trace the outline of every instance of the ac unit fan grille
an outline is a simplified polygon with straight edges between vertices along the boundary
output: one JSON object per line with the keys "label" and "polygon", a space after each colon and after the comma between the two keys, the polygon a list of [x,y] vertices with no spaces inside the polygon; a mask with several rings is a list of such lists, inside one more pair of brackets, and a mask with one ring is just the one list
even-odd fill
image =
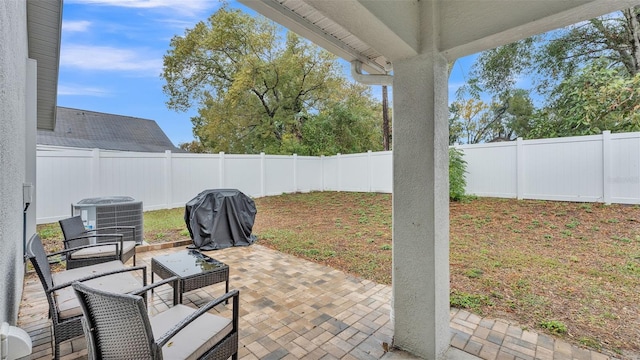
{"label": "ac unit fan grille", "polygon": [[[132,198],[126,197],[106,197],[102,198],[97,198],[85,199],[76,204],[73,204],[73,215],[82,215],[87,224],[96,228],[101,228],[115,226],[134,226],[136,230],[136,236],[134,240],[140,245],[143,240],[143,206],[141,201],[136,201]],[[122,231],[121,233],[124,235],[126,240],[131,231]]]}
{"label": "ac unit fan grille", "polygon": [[143,233],[143,221],[142,210],[140,204],[115,204],[117,205],[101,206],[96,206],[96,228],[114,226],[135,226],[136,230],[136,237],[135,241],[138,243],[142,243]]}

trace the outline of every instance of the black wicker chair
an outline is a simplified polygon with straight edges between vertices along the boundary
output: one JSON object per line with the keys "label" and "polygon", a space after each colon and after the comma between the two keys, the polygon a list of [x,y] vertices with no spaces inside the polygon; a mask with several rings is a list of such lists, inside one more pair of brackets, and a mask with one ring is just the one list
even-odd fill
{"label": "black wicker chair", "polygon": [[[138,289],[147,283],[145,266],[133,267],[126,267],[118,260],[85,267],[57,272],[52,272],[49,259],[53,257],[59,257],[66,254],[71,250],[65,250],[58,252],[46,254],[39,235],[35,234],[31,237],[27,249],[27,254],[43,286],[49,306],[49,313],[52,323],[52,340],[54,344],[54,359],[60,359],[60,343],[82,335],[83,331],[81,320],[83,316],[79,301],[76,296],[71,284],[78,281],[97,286],[109,291],[123,293]],[[141,279],[133,275],[138,270],[141,274]]]}
{"label": "black wicker chair", "polygon": [[[127,294],[118,294],[97,289],[86,284],[74,283],[73,286],[82,306],[89,359],[211,359],[226,359],[230,357],[237,360],[238,342],[239,291],[233,290],[197,309],[178,304],[153,316],[149,317],[143,298],[138,295],[169,281],[177,281],[179,277],[173,277],[144,288],[135,295]],[[229,299],[233,298],[232,319],[207,312]]]}
{"label": "black wicker chair", "polygon": [[[115,260],[119,260],[124,263],[133,256],[133,264],[135,267],[136,241],[136,230],[134,226],[112,226],[86,230],[80,215],[58,221],[64,236],[64,249],[79,249],[71,252],[67,255],[67,269],[71,269],[91,265],[107,262]],[[96,244],[103,244],[102,246],[90,247],[82,247],[89,244],[94,238]],[[122,232],[127,234],[121,234],[116,232]]]}

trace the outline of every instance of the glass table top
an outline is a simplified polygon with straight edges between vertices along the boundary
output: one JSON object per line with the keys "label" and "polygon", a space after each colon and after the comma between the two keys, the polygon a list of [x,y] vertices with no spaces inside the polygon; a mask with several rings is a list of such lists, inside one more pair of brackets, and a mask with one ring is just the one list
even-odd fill
{"label": "glass table top", "polygon": [[154,257],[153,260],[161,264],[165,267],[169,269],[177,275],[183,277],[209,272],[226,267],[225,264],[208,256],[203,254],[196,250],[188,249],[190,250],[181,251],[176,253]]}

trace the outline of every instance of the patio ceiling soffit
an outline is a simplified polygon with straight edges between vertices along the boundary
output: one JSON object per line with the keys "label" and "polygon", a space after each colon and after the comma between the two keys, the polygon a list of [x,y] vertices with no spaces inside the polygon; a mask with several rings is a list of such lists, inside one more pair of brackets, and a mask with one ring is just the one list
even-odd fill
{"label": "patio ceiling soffit", "polygon": [[[436,38],[438,50],[443,53],[451,60],[512,42],[625,8],[640,4],[639,0],[414,0],[239,0],[244,4],[342,58],[350,62],[361,61],[364,70],[375,75],[392,72],[392,62],[421,54],[431,29],[439,29]],[[424,19],[436,19],[437,24],[428,24]]]}

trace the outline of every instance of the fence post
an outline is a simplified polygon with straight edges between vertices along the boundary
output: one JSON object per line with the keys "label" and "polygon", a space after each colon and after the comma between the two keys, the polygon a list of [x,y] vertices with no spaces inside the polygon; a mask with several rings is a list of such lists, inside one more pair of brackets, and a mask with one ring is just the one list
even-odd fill
{"label": "fence post", "polygon": [[525,179],[524,175],[525,171],[524,156],[524,146],[523,139],[519,136],[516,140],[516,195],[518,200],[522,200],[524,197],[524,185]]}
{"label": "fence post", "polygon": [[337,153],[336,155],[337,159],[337,191],[340,192],[341,190],[342,177],[341,170],[341,153]]}
{"label": "fence post", "polygon": [[219,159],[220,157],[219,166],[219,188],[224,188],[224,180],[225,160],[225,153],[223,152],[219,152]]}
{"label": "fence post", "polygon": [[602,132],[602,154],[603,184],[603,199],[604,203],[608,205],[611,204],[611,132],[607,130]]}
{"label": "fence post", "polygon": [[171,208],[172,200],[172,154],[171,150],[165,150],[164,178],[164,182],[165,186],[164,192],[166,201],[166,209]]}
{"label": "fence post", "polygon": [[297,154],[294,153],[293,156],[293,192],[296,193],[298,192],[297,179],[298,174],[297,167],[298,158],[297,160]]}
{"label": "fence post", "polygon": [[91,195],[94,197],[100,196],[99,192],[100,186],[100,149],[95,147],[92,151],[92,160],[91,165],[92,169],[91,188]]}
{"label": "fence post", "polygon": [[261,197],[265,197],[266,195],[266,162],[265,153],[261,151],[260,156],[260,191]]}
{"label": "fence post", "polygon": [[320,156],[321,174],[321,187],[320,191],[325,191],[325,156],[323,155]]}
{"label": "fence post", "polygon": [[367,154],[367,165],[368,169],[367,174],[367,190],[369,193],[372,192],[372,180],[373,176],[372,155],[372,151],[368,149]]}

